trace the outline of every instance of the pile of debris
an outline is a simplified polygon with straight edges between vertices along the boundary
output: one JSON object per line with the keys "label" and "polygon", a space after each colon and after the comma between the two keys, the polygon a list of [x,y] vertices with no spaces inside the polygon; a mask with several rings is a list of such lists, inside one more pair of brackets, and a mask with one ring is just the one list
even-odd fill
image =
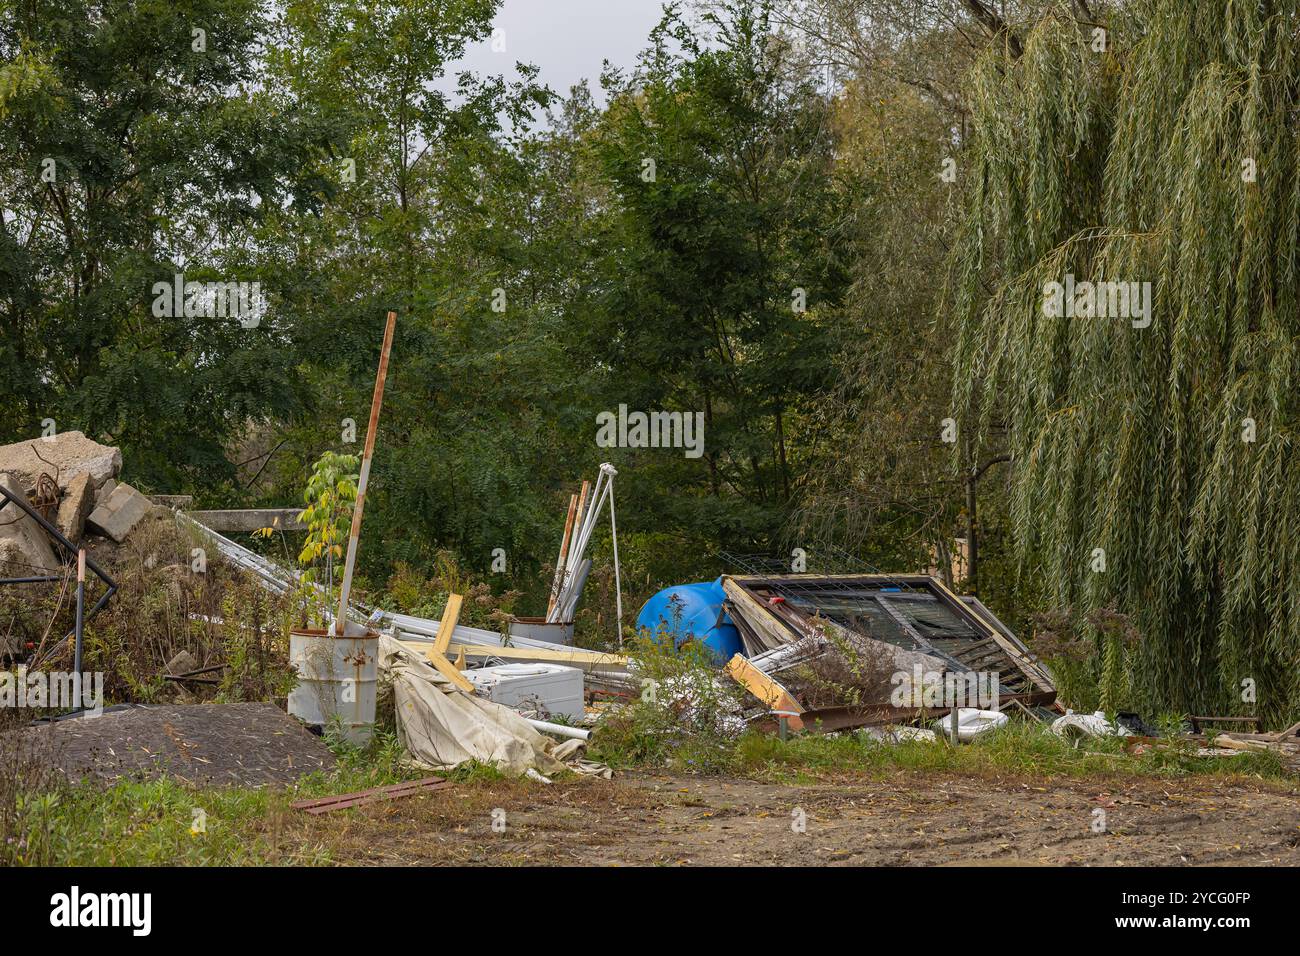
{"label": "pile of debris", "polygon": [[[711,584],[667,590],[648,603],[638,622],[644,628],[672,633],[680,622],[667,620],[665,608],[685,609],[691,621],[707,624],[702,640],[726,661],[724,672],[743,685],[763,706],[750,716],[759,727],[832,732],[870,726],[913,723],[945,714],[956,717],[955,736],[964,741],[1006,722],[1005,711],[1039,714],[1055,703],[1056,690],[1049,673],[1021,641],[975,597],[960,598],[936,579],[925,575],[846,574],[726,574]],[[851,685],[852,703],[825,698]],[[676,641],[697,639],[695,635],[673,634]]]}
{"label": "pile of debris", "polygon": [[130,485],[117,481],[123,464],[120,449],[99,444],[78,431],[72,431],[0,447],[0,566],[6,566],[13,577],[32,576],[62,568],[67,558],[56,553],[57,543],[38,520],[7,505],[21,496],[72,545],[79,544],[88,532],[122,544],[140,522],[155,510],[150,500]]}

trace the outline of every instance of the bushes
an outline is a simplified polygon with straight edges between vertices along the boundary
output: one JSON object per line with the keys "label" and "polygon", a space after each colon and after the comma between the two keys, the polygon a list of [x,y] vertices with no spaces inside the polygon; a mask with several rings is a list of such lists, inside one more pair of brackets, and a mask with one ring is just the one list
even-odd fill
{"label": "bushes", "polygon": [[639,765],[668,766],[693,772],[718,772],[729,766],[732,743],[745,727],[739,713],[743,697],[741,688],[719,672],[716,660],[708,648],[691,640],[674,649],[671,639],[656,640],[643,634],[634,640],[628,651],[632,671],[640,677],[640,694],[599,724],[590,749],[594,758],[618,766]]}

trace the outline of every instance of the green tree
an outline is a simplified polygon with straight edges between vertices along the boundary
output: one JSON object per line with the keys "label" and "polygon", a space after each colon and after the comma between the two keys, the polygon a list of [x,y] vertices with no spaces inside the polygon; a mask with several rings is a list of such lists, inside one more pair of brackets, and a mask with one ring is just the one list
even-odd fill
{"label": "green tree", "polygon": [[703,412],[706,433],[702,459],[686,459],[679,450],[618,453],[628,467],[630,498],[648,503],[647,512],[696,537],[696,549],[724,541],[734,548],[771,541],[795,501],[809,435],[801,426],[831,383],[832,343],[826,324],[847,283],[837,233],[847,201],[834,176],[835,136],[826,99],[797,67],[788,44],[771,30],[767,3],[723,3],[693,28],[670,6],[636,72],[605,78],[613,99],[593,143],[613,199],[605,232],[601,306],[588,327],[586,346],[606,376],[594,398],[605,400],[592,411],[617,408]]}
{"label": "green tree", "polygon": [[172,3],[4,1],[0,3],[0,60],[5,62],[0,130],[0,311],[0,439],[9,440],[34,434],[49,417],[62,429],[79,428],[123,446],[129,476],[155,487],[214,483],[232,473],[224,443],[251,418],[288,415],[301,403],[289,353],[274,314],[256,329],[234,319],[152,315],[153,285],[183,271],[187,280],[258,281],[242,251],[268,208],[313,206],[323,184],[309,172],[321,135],[311,119],[259,87],[259,50],[273,24],[261,0],[190,0]]}
{"label": "green tree", "polygon": [[[1296,348],[1300,322],[1294,278],[1300,229],[1295,10],[1291,4],[1235,4],[1134,0],[1111,18],[1105,53],[1067,19],[1045,19],[1024,41],[1021,55],[995,50],[973,78],[975,120],[964,176],[968,206],[956,257],[954,303],[958,324],[956,393],[964,427],[981,434],[1005,426],[1015,461],[1011,506],[1022,564],[1045,603],[1084,612],[1110,608],[1132,620],[1140,640],[1125,652],[1136,704],[1202,710],[1260,712],[1273,719],[1293,720],[1300,702],[1297,554]],[[1046,307],[1051,286],[1071,273],[1076,279],[1150,283],[1151,318],[1058,316]],[[1257,705],[1241,694],[1248,679],[1258,695]],[[1095,665],[1113,675],[1114,659]]]}

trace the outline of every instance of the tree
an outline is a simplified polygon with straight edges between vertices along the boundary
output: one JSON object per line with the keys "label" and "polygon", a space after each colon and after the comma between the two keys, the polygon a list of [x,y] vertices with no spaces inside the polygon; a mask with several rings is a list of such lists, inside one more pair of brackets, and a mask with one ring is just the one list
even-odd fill
{"label": "tree", "polygon": [[686,459],[680,451],[639,454],[630,477],[633,497],[658,498],[656,510],[679,527],[704,529],[714,542],[771,542],[796,496],[806,435],[801,422],[828,387],[832,344],[824,318],[843,293],[846,280],[836,239],[845,200],[834,178],[835,139],[827,101],[793,65],[787,44],[770,30],[767,4],[740,1],[704,15],[696,31],[670,6],[637,72],[605,78],[613,98],[593,144],[614,201],[605,245],[603,305],[586,339],[594,358],[608,373],[601,392],[609,408],[702,412],[706,437],[702,460]]}
{"label": "tree", "polygon": [[154,285],[184,271],[186,280],[257,281],[243,257],[252,230],[270,208],[314,205],[322,183],[305,171],[320,135],[304,115],[258,87],[259,48],[271,23],[260,0],[204,0],[167,4],[6,1],[0,4],[0,56],[6,63],[0,89],[0,264],[0,439],[34,435],[48,418],[61,430],[78,427],[122,446],[130,475],[155,488],[186,480],[209,485],[232,473],[223,445],[251,417],[289,415],[302,398],[288,371],[293,364],[273,316],[255,329],[234,319],[154,313]]}
{"label": "tree", "polygon": [[[966,167],[967,212],[957,243],[953,303],[958,326],[956,400],[968,430],[1005,426],[1015,462],[1011,507],[1022,565],[1046,603],[1073,609],[1079,617],[1109,608],[1132,619],[1141,641],[1123,652],[1135,686],[1133,704],[1222,712],[1254,710],[1289,722],[1300,704],[1297,548],[1296,366],[1298,201],[1297,40],[1294,11],[1277,4],[1195,4],[1141,0],[1113,15],[1104,53],[1073,23],[1047,18],[1025,37],[1021,56],[991,50],[974,78],[974,123]],[[1068,314],[1056,308],[1065,282],[1077,281]],[[1099,661],[1117,650],[1094,630]]]}

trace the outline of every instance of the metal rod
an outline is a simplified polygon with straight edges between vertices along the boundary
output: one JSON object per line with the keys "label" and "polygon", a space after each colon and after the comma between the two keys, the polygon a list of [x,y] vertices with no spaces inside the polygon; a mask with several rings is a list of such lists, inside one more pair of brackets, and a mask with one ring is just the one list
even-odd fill
{"label": "metal rod", "polygon": [[604,464],[601,469],[608,468],[610,476],[609,496],[611,523],[611,533],[615,578],[616,600],[616,609],[618,633],[618,644],[621,649],[623,645],[623,608],[621,598],[621,582],[617,535],[613,486],[613,478],[617,473],[611,464]]}
{"label": "metal rod", "polygon": [[76,605],[74,663],[73,674],[82,675],[85,587],[86,555],[85,549],[78,550]]}
{"label": "metal rod", "polygon": [[335,634],[342,636],[346,628],[348,604],[357,551],[365,498],[389,361],[397,313],[389,310],[381,351],[360,475],[351,526],[343,580],[340,594],[339,609],[335,624]]}
{"label": "metal rod", "polygon": [[[35,520],[59,545],[69,555],[77,554],[79,549],[50,522],[27,502],[24,495],[15,495],[0,483],[0,495],[6,502],[11,502]],[[85,615],[86,620],[93,617],[118,590],[118,584],[96,563],[87,556],[86,565],[106,586],[106,590]],[[70,632],[53,644],[46,658],[74,636],[74,632]]]}

